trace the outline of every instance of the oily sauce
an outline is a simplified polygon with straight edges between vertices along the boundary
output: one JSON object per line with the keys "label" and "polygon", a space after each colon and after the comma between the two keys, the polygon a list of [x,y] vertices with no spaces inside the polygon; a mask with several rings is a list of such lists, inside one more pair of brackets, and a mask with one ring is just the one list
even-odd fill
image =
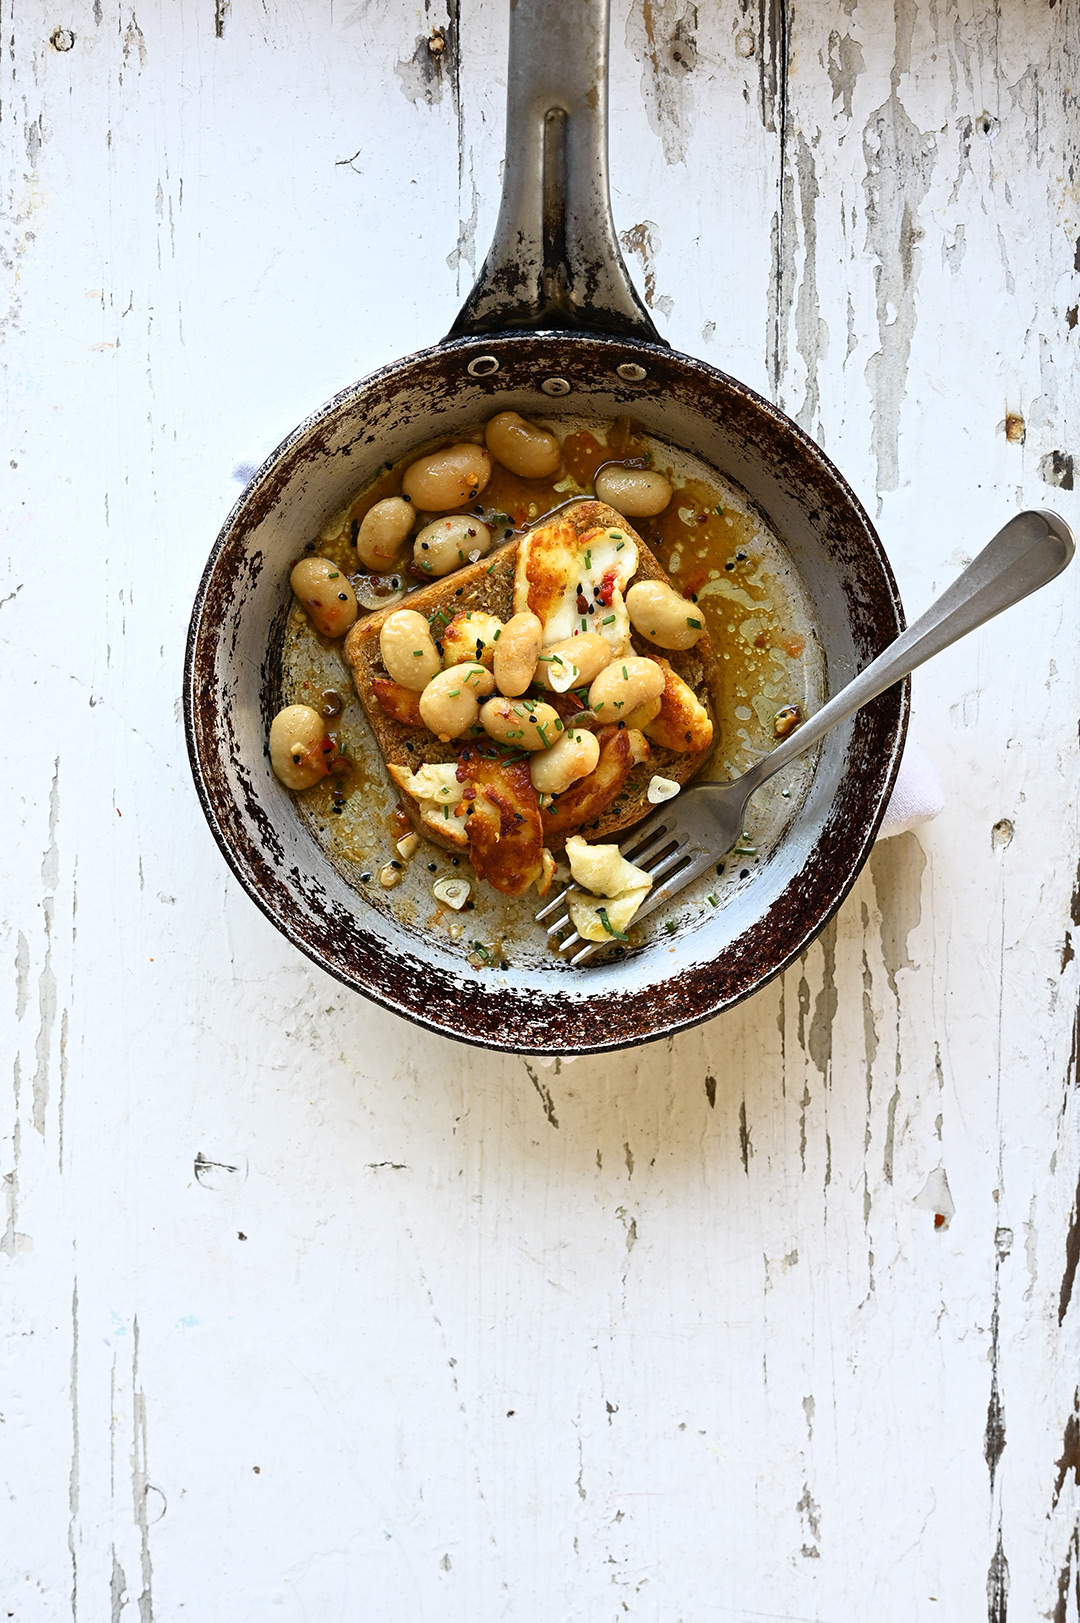
{"label": "oily sauce", "polygon": [[[561,465],[548,479],[524,480],[495,463],[489,484],[471,510],[494,531],[494,548],[513,538],[561,503],[591,494],[594,474],[607,461],[627,462],[663,473],[676,489],[668,508],[656,518],[629,520],[684,595],[696,601],[711,639],[720,673],[714,700],[718,734],[706,775],[729,779],[745,770],[776,744],[777,713],[797,705],[800,715],[817,708],[823,699],[823,661],[807,596],[782,545],[739,489],[694,458],[643,433],[628,419],[607,422],[538,418],[562,443]],[[366,901],[392,911],[401,923],[460,944],[461,955],[475,970],[523,965],[550,956],[545,934],[533,919],[542,902],[533,894],[513,902],[476,879],[468,862],[422,840],[412,857],[402,860],[395,846],[403,834],[397,789],[390,783],[338,645],[318,636],[302,608],[293,602],[285,631],[281,704],[304,702],[320,708],[328,690],[341,700],[340,713],[327,719],[327,730],[347,762],[339,775],[295,796],[299,809],[328,857]],[[811,778],[813,758],[794,761],[758,792],[748,808],[745,836],[710,874],[630,933],[631,949],[661,932],[679,933],[744,886],[778,843]],[[303,550],[329,558],[359,586],[364,582],[354,543],[361,519],[375,502],[400,493],[403,470],[426,446],[383,469]],[[459,912],[432,897],[434,881],[449,876],[469,878],[472,892]],[[406,556],[396,579],[405,589],[428,581]],[[400,862],[400,882],[385,890],[378,878],[391,860]],[[454,440],[483,440],[480,425]]]}

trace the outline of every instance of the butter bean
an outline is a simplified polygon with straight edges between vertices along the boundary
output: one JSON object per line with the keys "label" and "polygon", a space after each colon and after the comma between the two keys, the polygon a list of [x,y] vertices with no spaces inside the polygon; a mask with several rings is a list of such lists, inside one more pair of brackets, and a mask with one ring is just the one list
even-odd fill
{"label": "butter bean", "polygon": [[508,697],[516,697],[524,693],[532,681],[542,645],[543,625],[539,618],[529,610],[513,616],[501,630],[494,646],[494,670],[496,686],[499,692]]}
{"label": "butter bean", "polygon": [[433,677],[420,695],[419,710],[426,727],[444,742],[463,735],[478,721],[479,697],[492,693],[494,685],[494,675],[483,666],[475,663],[455,665]]}
{"label": "butter bean", "polygon": [[425,573],[435,577],[441,577],[487,554],[492,542],[492,532],[477,518],[471,515],[460,514],[437,520],[423,528],[416,536],[413,549],[415,561]]}
{"label": "butter bean", "polygon": [[564,692],[573,687],[588,685],[611,663],[613,656],[611,645],[600,633],[590,632],[563,640],[545,649],[537,668],[536,680],[550,690]]}
{"label": "butter bean", "polygon": [[425,617],[416,611],[399,609],[390,614],[383,623],[379,633],[380,650],[384,667],[391,678],[402,686],[414,691],[422,691],[441,668],[441,660]]}
{"label": "butter bean", "polygon": [[323,719],[309,706],[297,704],[285,707],[275,716],[270,728],[269,745],[271,765],[275,774],[286,788],[297,791],[309,788],[327,775],[324,752],[319,749],[326,737]]}
{"label": "butter bean", "polygon": [[356,542],[357,553],[365,568],[374,573],[386,573],[391,570],[407,538],[415,520],[415,509],[400,497],[391,497],[375,503],[368,511],[361,523]]}
{"label": "butter bean", "polygon": [[600,469],[594,478],[594,488],[597,499],[606,503],[626,518],[655,516],[666,508],[673,494],[672,485],[661,475],[652,471],[627,468],[612,463]]}
{"label": "butter bean", "polygon": [[547,703],[496,696],[483,705],[479,713],[479,721],[487,733],[497,741],[524,750],[547,750],[554,746],[562,730],[563,725],[556,711]]}
{"label": "butter bean", "polygon": [[321,557],[308,557],[299,561],[291,571],[290,584],[293,592],[306,611],[317,631],[324,637],[335,638],[342,636],[356,620],[358,611],[356,597],[347,578],[332,561]]}
{"label": "butter bean", "polygon": [[589,731],[567,729],[558,739],[550,750],[533,756],[530,762],[530,776],[536,792],[548,795],[558,795],[594,770],[599,760],[600,746],[597,737]]}
{"label": "butter bean", "polygon": [[491,458],[482,446],[467,441],[427,454],[406,468],[401,489],[417,509],[427,512],[446,512],[472,501],[484,490],[491,476]]}
{"label": "butter bean", "polygon": [[522,478],[533,479],[548,476],[558,468],[560,457],[560,445],[555,435],[511,411],[498,414],[489,421],[485,430],[486,445],[493,457],[512,473]]}
{"label": "butter bean", "polygon": [[589,706],[603,721],[614,722],[624,718],[642,705],[662,696],[665,686],[665,673],[658,663],[646,657],[629,657],[615,660],[592,683],[589,693]]}
{"label": "butter bean", "polygon": [[650,580],[636,582],[626,594],[626,607],[635,630],[657,646],[669,650],[685,650],[693,647],[704,633],[704,624],[700,610],[669,585],[660,581]]}

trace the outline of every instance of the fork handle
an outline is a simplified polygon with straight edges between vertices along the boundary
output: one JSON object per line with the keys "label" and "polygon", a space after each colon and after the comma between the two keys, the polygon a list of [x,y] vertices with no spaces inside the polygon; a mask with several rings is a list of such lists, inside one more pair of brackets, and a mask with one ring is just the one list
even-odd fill
{"label": "fork handle", "polygon": [[1056,577],[1073,557],[1074,543],[1069,525],[1049,510],[1027,510],[1012,518],[923,615],[817,712],[744,775],[749,793],[795,757],[814,745],[825,733],[935,655]]}

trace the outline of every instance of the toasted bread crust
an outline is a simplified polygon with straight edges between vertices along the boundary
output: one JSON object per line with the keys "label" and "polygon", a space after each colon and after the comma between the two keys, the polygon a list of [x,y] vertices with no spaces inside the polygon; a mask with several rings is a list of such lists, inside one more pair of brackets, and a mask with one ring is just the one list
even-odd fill
{"label": "toasted bread crust", "polygon": [[[464,740],[442,743],[430,732],[395,720],[378,702],[376,682],[386,679],[379,648],[379,631],[396,604],[358,620],[347,635],[343,651],[370,724],[385,761],[414,771],[426,762],[456,761]],[[457,614],[481,610],[507,621],[514,614],[514,580],[518,546],[515,540],[482,559],[409,595],[407,606],[430,620],[440,613],[446,624]],[[613,837],[648,814],[652,809],[646,798],[647,786],[655,773],[683,784],[693,777],[712,751],[713,744],[702,750],[677,752],[653,741],[649,759],[633,767],[619,791],[596,820],[583,827],[552,830],[547,844],[558,851],[571,833],[580,832],[593,841]],[[558,515],[571,522],[578,537],[602,527],[622,527],[636,541],[640,555],[634,580],[653,579],[671,584],[658,561],[627,521],[603,503],[584,499]],[[664,653],[663,657],[688,686],[713,722],[715,743],[716,714],[713,697],[719,673],[707,634],[689,651]],[[418,807],[406,795],[406,809],[423,836],[457,850],[419,822]],[[659,650],[636,636],[632,638],[635,652],[656,658]],[[438,624],[432,634],[439,640]]]}

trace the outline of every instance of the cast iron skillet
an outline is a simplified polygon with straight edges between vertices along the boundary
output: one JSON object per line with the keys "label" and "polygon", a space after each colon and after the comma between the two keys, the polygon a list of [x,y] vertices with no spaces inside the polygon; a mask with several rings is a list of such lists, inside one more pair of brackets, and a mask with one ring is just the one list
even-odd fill
{"label": "cast iron skillet", "polygon": [[784,968],[818,933],[846,895],[871,848],[902,754],[907,716],[907,687],[897,686],[827,737],[805,801],[777,850],[733,900],[696,928],[611,964],[572,971],[558,964],[473,972],[432,933],[410,931],[359,897],[323,855],[269,768],[265,739],[279,700],[273,642],[284,622],[290,561],[377,469],[425,443],[446,439],[504,409],[551,416],[553,408],[606,418],[630,414],[647,432],[697,455],[744,489],[786,546],[814,605],[831,689],[843,684],[904,628],[892,572],[868,518],[846,482],[807,435],[749,387],[664,345],[629,281],[616,242],[608,195],[606,132],[607,0],[518,0],[511,13],[505,189],[493,245],[475,287],[447,339],[344,390],[296,429],[263,465],[230,513],[204,571],[189,629],[184,697],[187,738],[196,787],[212,831],[241,885],[287,938],[345,984],[425,1027],[471,1043],[520,1053],[565,1054],[611,1050],[671,1034],[730,1007]]}

